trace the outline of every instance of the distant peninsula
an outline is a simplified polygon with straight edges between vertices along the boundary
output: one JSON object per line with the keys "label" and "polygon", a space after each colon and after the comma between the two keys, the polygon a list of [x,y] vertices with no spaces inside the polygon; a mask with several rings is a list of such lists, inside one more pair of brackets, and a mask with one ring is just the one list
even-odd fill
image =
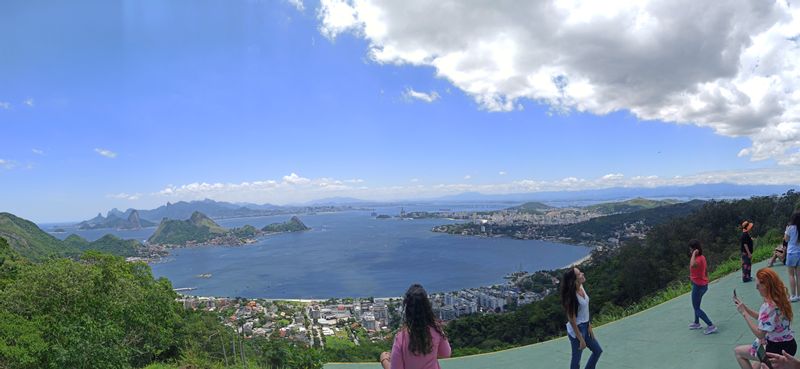
{"label": "distant peninsula", "polygon": [[227,229],[219,225],[203,213],[196,211],[186,220],[163,219],[154,233],[146,242],[150,245],[175,246],[180,247],[200,245],[240,245],[254,242],[257,237],[267,234],[304,231],[310,229],[295,215],[287,222],[270,224],[260,229],[250,225],[231,229]]}

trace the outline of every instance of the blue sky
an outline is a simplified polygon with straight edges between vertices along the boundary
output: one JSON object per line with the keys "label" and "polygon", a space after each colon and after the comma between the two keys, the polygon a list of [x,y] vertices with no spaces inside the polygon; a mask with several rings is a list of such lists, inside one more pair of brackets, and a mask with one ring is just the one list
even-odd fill
{"label": "blue sky", "polygon": [[[534,93],[499,92],[503,99],[514,100],[510,107],[498,109],[482,101],[474,80],[466,81],[431,57],[419,62],[396,56],[388,60],[373,56],[372,51],[392,45],[414,44],[402,35],[373,36],[368,17],[332,33],[326,10],[338,4],[305,2],[300,10],[295,3],[275,1],[110,1],[54,2],[12,0],[0,2],[0,209],[37,221],[79,220],[114,207],[152,208],[169,201],[213,198],[218,200],[286,204],[333,196],[348,196],[370,199],[403,199],[433,197],[467,191],[498,193],[645,185],[650,186],[730,181],[741,183],[797,183],[795,170],[781,155],[740,154],[762,139],[745,131],[727,131],[712,121],[680,122],[684,117],[655,119],[646,106],[626,103],[607,109],[603,99],[571,100],[563,106]],[[739,173],[764,173],[744,178]]]}

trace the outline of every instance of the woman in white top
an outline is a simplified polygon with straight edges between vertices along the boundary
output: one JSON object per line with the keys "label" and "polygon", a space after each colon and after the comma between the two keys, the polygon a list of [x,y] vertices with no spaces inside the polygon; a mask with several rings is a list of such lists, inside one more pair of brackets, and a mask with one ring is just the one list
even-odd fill
{"label": "woman in white top", "polygon": [[800,286],[798,286],[798,279],[800,279],[800,273],[798,273],[798,267],[800,267],[800,245],[798,245],[798,230],[800,230],[800,212],[795,212],[792,216],[784,234],[784,239],[787,243],[786,260],[785,264],[787,268],[789,276],[789,293],[791,302],[795,302],[800,300]]}
{"label": "woman in white top", "polygon": [[568,321],[566,325],[569,339],[572,347],[571,369],[578,369],[580,366],[580,362],[583,349],[588,347],[592,353],[585,367],[587,369],[594,369],[602,353],[602,349],[595,337],[591,327],[589,309],[589,297],[584,288],[585,276],[578,268],[572,268],[564,273],[561,283],[561,299]]}

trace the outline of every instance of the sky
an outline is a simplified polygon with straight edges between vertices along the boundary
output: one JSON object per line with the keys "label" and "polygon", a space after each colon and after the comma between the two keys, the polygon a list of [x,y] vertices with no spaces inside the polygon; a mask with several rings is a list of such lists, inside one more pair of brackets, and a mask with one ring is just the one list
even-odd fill
{"label": "sky", "polygon": [[115,207],[149,209],[170,201],[212,199],[221,201],[287,204],[340,196],[372,200],[422,199],[473,191],[492,194],[622,187],[651,187],[705,183],[800,184],[800,4],[789,1],[602,1],[553,0],[532,2],[396,1],[359,0],[79,1],[8,0],[0,2],[0,209],[39,222],[82,220]]}

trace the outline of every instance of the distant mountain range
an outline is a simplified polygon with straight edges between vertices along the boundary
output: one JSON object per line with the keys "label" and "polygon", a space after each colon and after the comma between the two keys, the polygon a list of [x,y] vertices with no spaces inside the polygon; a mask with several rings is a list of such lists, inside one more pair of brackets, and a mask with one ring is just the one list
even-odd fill
{"label": "distant mountain range", "polygon": [[134,230],[154,226],[157,224],[141,218],[137,210],[131,209],[124,213],[121,212],[116,209],[111,210],[105,218],[99,212],[96,217],[78,224],[78,228],[82,230],[93,229],[99,229],[110,228],[126,230]]}
{"label": "distant mountain range", "polygon": [[166,218],[173,219],[185,219],[190,217],[195,212],[200,212],[210,217],[215,218],[245,217],[249,216],[270,215],[274,214],[274,210],[281,209],[281,207],[269,204],[260,205],[252,204],[237,204],[206,199],[201,201],[180,201],[175,203],[167,202],[167,204],[151,210],[135,209],[128,209],[124,212],[114,208],[108,212],[107,219],[112,217],[127,219],[134,213],[138,213],[138,218],[151,222],[157,222],[150,225],[153,226],[162,219]]}
{"label": "distant mountain range", "polygon": [[724,183],[716,184],[702,184],[687,186],[670,186],[650,188],[613,188],[592,190],[570,191],[557,191],[508,194],[484,194],[476,192],[469,192],[436,198],[428,201],[447,202],[472,202],[489,201],[512,202],[569,202],[621,200],[635,198],[656,198],[665,199],[669,198],[682,199],[713,199],[736,198],[747,198],[755,196],[777,195],[799,187],[800,185],[741,185]]}
{"label": "distant mountain range", "polygon": [[303,206],[279,206],[270,204],[234,203],[223,202],[206,199],[201,201],[182,201],[174,203],[168,202],[167,204],[151,210],[135,209],[128,209],[124,212],[115,208],[109,211],[105,217],[100,213],[94,218],[78,223],[79,229],[101,229],[105,228],[126,229],[137,229],[155,226],[163,219],[188,219],[197,211],[212,219],[248,217],[287,214],[318,211],[342,210],[341,206],[332,203]]}
{"label": "distant mountain range", "polygon": [[300,205],[288,206],[279,206],[271,204],[231,203],[211,200],[170,202],[153,210],[129,209],[123,212],[115,208],[109,211],[104,218],[100,213],[97,217],[79,223],[78,228],[85,229],[115,228],[120,229],[135,229],[154,226],[163,219],[187,219],[195,212],[200,212],[213,219],[274,215],[329,210],[350,206],[370,206],[393,205],[411,203],[432,203],[498,202],[521,203],[531,202],[550,203],[595,203],[626,200],[636,198],[689,200],[700,199],[748,198],[754,196],[777,195],[799,186],[787,185],[741,185],[724,183],[684,186],[671,186],[651,188],[613,188],[593,190],[569,191],[559,191],[507,194],[485,194],[473,192],[421,200],[371,201],[348,197],[339,197],[320,199]]}

